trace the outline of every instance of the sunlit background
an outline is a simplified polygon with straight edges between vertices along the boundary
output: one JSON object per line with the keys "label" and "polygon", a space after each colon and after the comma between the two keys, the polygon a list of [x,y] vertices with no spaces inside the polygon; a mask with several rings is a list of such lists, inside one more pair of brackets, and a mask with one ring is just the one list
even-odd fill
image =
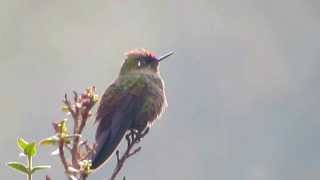
{"label": "sunlit background", "polygon": [[[1,115],[0,158],[0,179],[21,180],[23,176],[4,166],[5,162],[24,159],[19,157],[15,142],[18,136],[22,136],[29,140],[39,140],[52,134],[51,122],[65,118],[60,110],[62,98],[65,92],[80,91],[91,85],[95,85],[101,95],[107,86],[117,75],[126,51],[135,48],[145,47],[159,54],[172,50],[177,53],[161,64],[161,71],[166,83],[166,89],[169,107],[141,144],[143,148],[141,152],[127,161],[119,179],[124,175],[130,180],[215,180],[293,180],[320,179],[320,0],[244,0],[240,1],[222,0],[175,1],[163,0],[154,1],[146,0],[70,0],[66,1],[48,0],[0,0],[0,111]],[[65,179],[58,157],[48,157],[53,148],[41,148],[34,164],[52,164],[53,168],[35,175],[34,179],[44,179],[45,174],[49,174],[53,180]],[[89,179],[106,179],[110,174],[114,165],[114,158],[110,164],[92,175]],[[89,123],[85,131],[91,138],[96,128]]]}

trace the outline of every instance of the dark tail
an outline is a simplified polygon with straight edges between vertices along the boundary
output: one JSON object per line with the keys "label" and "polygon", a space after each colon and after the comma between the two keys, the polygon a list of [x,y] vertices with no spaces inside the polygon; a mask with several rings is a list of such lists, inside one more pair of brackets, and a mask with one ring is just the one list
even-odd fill
{"label": "dark tail", "polygon": [[[106,163],[120,143],[126,132],[130,127],[135,117],[136,111],[136,107],[133,98],[127,98],[121,103],[122,105],[116,109],[116,113],[115,111],[110,119],[101,119],[97,130],[101,131],[96,138],[97,147],[96,148],[96,152],[93,156],[91,169],[95,169],[99,168],[102,164]],[[107,128],[103,130],[99,129],[101,124],[102,128],[104,121],[111,121],[111,125]]]}

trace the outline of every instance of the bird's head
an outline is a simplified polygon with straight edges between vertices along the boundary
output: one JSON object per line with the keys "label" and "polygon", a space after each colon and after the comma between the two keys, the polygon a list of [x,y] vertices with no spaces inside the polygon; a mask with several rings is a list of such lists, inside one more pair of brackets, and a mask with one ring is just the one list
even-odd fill
{"label": "bird's head", "polygon": [[170,52],[160,57],[156,57],[155,54],[145,49],[138,49],[130,51],[125,55],[127,56],[121,68],[120,74],[123,75],[132,72],[147,71],[157,73],[159,72],[159,67],[160,61],[161,61],[166,58],[173,54],[173,52]]}

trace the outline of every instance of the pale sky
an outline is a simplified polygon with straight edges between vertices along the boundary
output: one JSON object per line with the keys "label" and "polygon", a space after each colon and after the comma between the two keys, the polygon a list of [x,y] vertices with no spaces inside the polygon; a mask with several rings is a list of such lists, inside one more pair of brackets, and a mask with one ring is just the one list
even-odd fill
{"label": "pale sky", "polygon": [[[161,65],[161,71],[166,83],[166,89],[169,107],[142,142],[142,151],[126,163],[121,175],[125,175],[129,180],[137,179],[142,180],[207,180],[211,179],[228,180],[295,180],[320,178],[320,27],[320,0],[247,0],[237,1],[223,0],[175,1],[163,0],[159,1],[141,0],[136,1],[122,0],[113,1],[103,0],[90,1],[86,0],[52,1],[44,0],[0,0],[0,80],[1,84],[0,97],[1,129],[0,146],[0,179],[21,180],[23,176],[4,166],[5,162],[25,159],[19,158],[15,140],[22,135],[28,140],[39,140],[52,134],[51,122],[65,117],[59,110],[64,93],[74,90],[80,91],[95,84],[100,95],[117,75],[126,51],[136,48],[144,47],[159,54],[172,50],[177,53]],[[48,171],[35,175],[34,179],[44,179],[44,174],[49,174],[53,180],[65,179],[58,157],[48,157],[53,148],[39,148],[39,155],[35,160],[35,164],[50,164],[54,167]],[[107,179],[115,165],[111,163],[92,175],[89,179]],[[86,127],[86,134],[90,137],[94,136],[95,127],[91,124]]]}

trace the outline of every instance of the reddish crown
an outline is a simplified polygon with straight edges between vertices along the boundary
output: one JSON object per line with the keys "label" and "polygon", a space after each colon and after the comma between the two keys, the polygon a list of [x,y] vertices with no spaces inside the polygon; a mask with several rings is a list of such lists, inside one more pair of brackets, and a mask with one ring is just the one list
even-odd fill
{"label": "reddish crown", "polygon": [[156,57],[154,53],[145,49],[134,49],[136,50],[132,50],[126,53],[126,56],[129,58],[136,58],[141,57],[151,59],[156,59]]}

